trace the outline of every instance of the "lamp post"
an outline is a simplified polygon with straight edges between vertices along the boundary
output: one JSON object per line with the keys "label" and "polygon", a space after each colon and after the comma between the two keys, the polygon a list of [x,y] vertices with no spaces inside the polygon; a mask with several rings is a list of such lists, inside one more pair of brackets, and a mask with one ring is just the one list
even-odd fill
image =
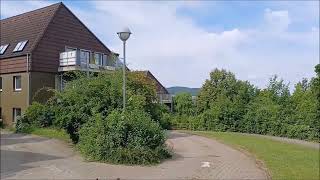
{"label": "lamp post", "polygon": [[127,41],[131,34],[131,30],[130,32],[129,28],[124,28],[122,31],[118,32],[117,33],[119,37],[123,42],[123,112],[125,111],[126,105],[126,79],[125,75],[127,74],[125,74],[126,68],[126,53],[125,49],[126,45],[126,39]]}

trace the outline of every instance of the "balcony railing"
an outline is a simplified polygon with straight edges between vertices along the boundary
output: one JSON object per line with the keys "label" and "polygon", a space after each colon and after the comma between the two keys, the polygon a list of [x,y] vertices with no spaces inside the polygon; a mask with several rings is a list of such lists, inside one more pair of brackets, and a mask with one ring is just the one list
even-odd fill
{"label": "balcony railing", "polygon": [[91,54],[85,54],[88,56],[82,55],[80,58],[80,52],[79,50],[75,50],[73,51],[64,52],[60,53],[59,63],[60,67],[59,66],[59,71],[82,70],[85,71],[87,70],[92,71],[113,70],[116,70],[114,69],[120,68],[121,64],[119,59],[117,59],[113,62],[112,62],[105,56],[102,57],[107,59],[103,60],[100,64],[90,63],[91,56]]}
{"label": "balcony railing", "polygon": [[157,94],[158,99],[160,103],[171,103],[172,101],[172,95],[170,94]]}
{"label": "balcony railing", "polygon": [[77,65],[77,59],[78,59],[77,55],[77,51],[70,51],[68,52],[64,52],[60,53],[60,66],[72,66]]}

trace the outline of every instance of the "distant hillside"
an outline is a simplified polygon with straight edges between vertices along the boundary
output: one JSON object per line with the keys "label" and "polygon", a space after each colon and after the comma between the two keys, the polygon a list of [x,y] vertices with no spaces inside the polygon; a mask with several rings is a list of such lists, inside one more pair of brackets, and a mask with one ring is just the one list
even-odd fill
{"label": "distant hillside", "polygon": [[198,95],[200,88],[191,88],[185,87],[173,86],[175,87],[170,87],[166,89],[168,90],[170,94],[174,94],[174,95],[182,92],[186,92],[192,94],[194,96]]}

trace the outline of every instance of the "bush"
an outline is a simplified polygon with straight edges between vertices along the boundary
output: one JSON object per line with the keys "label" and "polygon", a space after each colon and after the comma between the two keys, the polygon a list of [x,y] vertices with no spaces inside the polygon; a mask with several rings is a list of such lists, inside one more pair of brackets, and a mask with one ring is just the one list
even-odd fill
{"label": "bush", "polygon": [[53,108],[48,105],[44,105],[37,102],[34,102],[27,109],[22,117],[18,118],[16,125],[16,132],[25,133],[30,133],[34,127],[47,127],[51,126],[54,120],[54,116],[55,112],[54,112]]}
{"label": "bush", "polygon": [[164,129],[171,129],[171,118],[172,118],[171,114],[167,113],[163,113],[159,123],[160,123],[160,126]]}
{"label": "bush", "polygon": [[18,133],[30,133],[32,131],[33,127],[30,123],[28,123],[27,119],[25,117],[21,117],[17,119],[16,127],[15,128],[15,132]]}
{"label": "bush", "polygon": [[[123,108],[122,99],[122,73],[117,71],[112,73],[100,73],[96,76],[88,77],[81,77],[67,83],[64,91],[57,93],[54,98],[54,105],[57,109],[54,125],[58,127],[63,128],[70,134],[70,137],[74,143],[77,143],[79,138],[79,131],[82,125],[86,123],[92,117],[95,112],[100,113],[104,116],[108,116],[114,109]],[[139,109],[152,115],[152,119],[159,122],[161,116],[158,116],[158,106],[154,104],[156,96],[154,84],[147,78],[143,74],[134,72],[128,72],[127,100],[128,102],[127,107],[128,111]]]}
{"label": "bush", "polygon": [[101,114],[97,114],[91,118],[89,122],[84,125],[80,130],[78,147],[80,151],[88,160],[92,160],[115,163],[126,164],[150,164],[159,163],[161,160],[171,156],[165,145],[165,134],[157,122],[152,121],[149,115],[142,111],[136,110],[131,111],[124,114],[117,110],[113,110],[105,119]]}
{"label": "bush", "polygon": [[310,138],[309,137],[309,135],[311,131],[310,127],[305,125],[289,125],[288,128],[287,136],[291,138],[306,139]]}

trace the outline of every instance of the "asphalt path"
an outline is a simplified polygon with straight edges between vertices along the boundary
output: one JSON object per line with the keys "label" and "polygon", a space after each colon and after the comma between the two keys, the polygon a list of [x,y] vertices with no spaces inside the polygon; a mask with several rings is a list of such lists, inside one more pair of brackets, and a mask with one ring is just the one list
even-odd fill
{"label": "asphalt path", "polygon": [[1,179],[97,179],[176,179],[268,179],[268,175],[263,167],[263,165],[255,160],[251,155],[232,148],[217,141],[203,137],[173,131],[169,133],[169,137],[167,143],[173,150],[174,154],[172,159],[166,160],[160,164],[155,166],[133,166],[115,165],[93,162],[86,162],[74,149],[70,144],[59,140],[40,137],[32,135],[16,134],[4,131],[1,131]]}

